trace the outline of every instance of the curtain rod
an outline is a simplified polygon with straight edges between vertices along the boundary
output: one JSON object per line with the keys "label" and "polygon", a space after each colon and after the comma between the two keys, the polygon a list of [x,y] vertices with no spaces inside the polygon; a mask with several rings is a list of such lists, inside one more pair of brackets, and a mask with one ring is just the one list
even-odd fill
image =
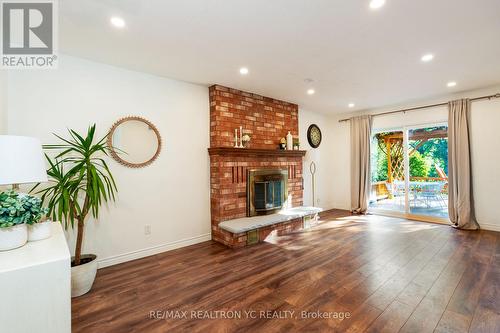
{"label": "curtain rod", "polygon": [[[431,108],[448,105],[448,102],[441,102],[443,103],[439,103],[433,104],[420,106],[402,109],[385,112],[377,113],[371,115],[373,116],[381,116],[385,115],[398,113],[423,109]],[[493,98],[500,98],[500,93],[496,93],[498,94],[483,96],[469,99],[472,101],[487,100],[485,99],[489,100]],[[350,120],[350,118],[347,118],[339,120],[339,122],[345,122]]]}

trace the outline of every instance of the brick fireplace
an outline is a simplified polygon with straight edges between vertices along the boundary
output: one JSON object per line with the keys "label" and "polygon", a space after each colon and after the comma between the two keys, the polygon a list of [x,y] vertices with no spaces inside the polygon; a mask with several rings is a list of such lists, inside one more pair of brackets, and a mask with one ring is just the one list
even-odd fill
{"label": "brick fireplace", "polygon": [[[209,87],[210,105],[210,175],[212,239],[231,247],[237,247],[246,245],[246,234],[233,234],[218,227],[221,222],[247,216],[247,178],[250,170],[279,170],[286,171],[287,177],[287,198],[286,203],[290,208],[302,205],[303,199],[302,162],[305,151],[283,151],[278,149],[280,139],[286,136],[289,130],[294,137],[298,137],[298,105],[218,85]],[[243,133],[251,136],[249,148],[234,148],[234,130],[243,126]],[[267,229],[288,229],[292,226],[294,221],[290,221],[289,225],[280,224]]]}
{"label": "brick fireplace", "polygon": [[250,144],[250,148],[262,149],[270,149],[274,150],[278,148],[279,140],[287,135],[289,130],[293,136],[298,136],[298,105],[218,85],[214,85],[209,88],[210,108],[210,147],[234,147],[234,130],[240,126],[243,126],[243,133],[248,134],[252,137]]}

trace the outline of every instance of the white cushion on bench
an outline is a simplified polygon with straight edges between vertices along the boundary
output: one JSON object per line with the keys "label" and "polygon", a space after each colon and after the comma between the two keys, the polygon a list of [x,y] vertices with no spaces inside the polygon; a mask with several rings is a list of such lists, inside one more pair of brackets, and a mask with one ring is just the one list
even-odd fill
{"label": "white cushion on bench", "polygon": [[240,218],[226,221],[219,223],[219,227],[232,233],[241,233],[282,222],[284,222],[310,215],[314,215],[322,211],[322,208],[312,207],[304,207],[296,207],[286,210],[279,211],[278,213],[267,215]]}

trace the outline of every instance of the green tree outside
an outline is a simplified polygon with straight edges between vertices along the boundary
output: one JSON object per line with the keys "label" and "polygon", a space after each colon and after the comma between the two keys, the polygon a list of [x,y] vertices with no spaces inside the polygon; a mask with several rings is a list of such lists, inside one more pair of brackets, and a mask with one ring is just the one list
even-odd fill
{"label": "green tree outside", "polygon": [[[424,143],[412,153],[409,160],[410,166],[410,176],[415,177],[440,177],[436,169],[436,165],[448,174],[448,138],[433,138]],[[377,137],[375,135],[372,140],[372,146],[371,167],[372,165],[371,176],[372,182],[387,181],[388,179],[387,174],[388,170],[386,153],[380,147],[384,145],[379,145]],[[417,146],[419,142],[410,140],[409,148],[412,150]],[[446,127],[434,127],[425,129],[429,131],[440,129],[446,129]]]}

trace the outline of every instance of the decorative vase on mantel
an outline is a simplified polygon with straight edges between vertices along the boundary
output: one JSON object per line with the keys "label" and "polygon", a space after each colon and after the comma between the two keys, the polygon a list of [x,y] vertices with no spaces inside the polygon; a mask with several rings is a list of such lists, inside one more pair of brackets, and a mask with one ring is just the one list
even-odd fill
{"label": "decorative vase on mantel", "polygon": [[289,130],[288,133],[286,137],[286,149],[289,150],[293,150],[293,137]]}

